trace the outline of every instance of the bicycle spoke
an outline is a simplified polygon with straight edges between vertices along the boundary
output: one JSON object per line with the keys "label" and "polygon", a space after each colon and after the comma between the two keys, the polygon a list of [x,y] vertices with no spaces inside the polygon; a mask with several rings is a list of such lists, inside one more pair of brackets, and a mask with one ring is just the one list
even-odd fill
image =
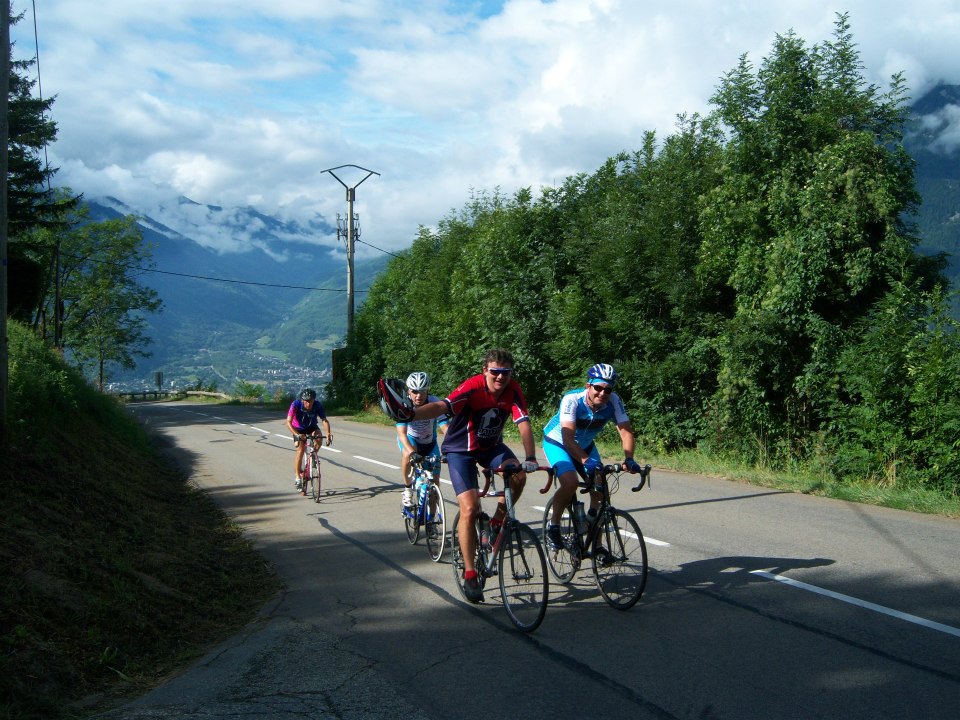
{"label": "bicycle spoke", "polygon": [[519,630],[526,632],[534,631],[542,622],[548,601],[548,589],[547,566],[542,547],[532,529],[520,523],[512,527],[506,527],[502,532],[509,533],[503,540],[499,550],[497,561],[501,598],[510,619]]}
{"label": "bicycle spoke", "polygon": [[570,582],[580,566],[580,540],[575,531],[569,506],[562,514],[559,526],[563,542],[561,548],[554,548],[547,534],[547,528],[551,521],[553,510],[553,499],[551,499],[544,512],[541,535],[545,554],[552,574],[560,582],[565,584]]}
{"label": "bicycle spoke", "polygon": [[614,608],[622,610],[629,609],[638,601],[644,590],[648,572],[647,554],[642,532],[633,517],[624,511],[611,509],[603,516],[593,551],[593,566],[596,583],[605,600]]}

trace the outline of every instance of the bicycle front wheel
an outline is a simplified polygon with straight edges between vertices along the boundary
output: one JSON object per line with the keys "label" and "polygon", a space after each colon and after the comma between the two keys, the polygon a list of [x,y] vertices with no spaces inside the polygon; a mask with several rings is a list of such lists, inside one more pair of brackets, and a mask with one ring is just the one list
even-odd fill
{"label": "bicycle front wheel", "polygon": [[307,489],[308,496],[319,504],[320,500],[321,475],[317,456],[312,456],[309,466],[310,478],[309,485]]}
{"label": "bicycle front wheel", "polygon": [[596,532],[593,550],[593,571],[598,588],[609,605],[620,610],[628,610],[639,600],[644,590],[648,572],[647,553],[642,532],[632,516],[621,510],[610,509],[604,515]]}
{"label": "bicycle front wheel", "polygon": [[419,538],[420,526],[420,520],[423,516],[424,508],[422,502],[412,507],[403,506],[402,510],[407,538],[410,544],[415,544]]}
{"label": "bicycle front wheel", "polygon": [[508,534],[501,543],[497,559],[501,598],[508,615],[515,626],[523,632],[531,632],[540,625],[545,615],[548,599],[548,587],[547,566],[543,550],[535,533],[529,526],[520,523],[512,527],[503,527]]}
{"label": "bicycle front wheel", "polygon": [[444,549],[446,537],[445,524],[444,501],[439,487],[432,482],[428,488],[427,497],[426,518],[427,518],[425,531],[427,548],[431,559],[435,562],[439,561]]}
{"label": "bicycle front wheel", "polygon": [[542,531],[543,545],[551,572],[558,581],[565,584],[570,582],[581,565],[580,549],[580,540],[574,528],[570,506],[564,509],[559,523],[562,545],[555,548],[548,535],[547,529],[552,519],[554,498],[552,498],[545,508],[542,525]]}

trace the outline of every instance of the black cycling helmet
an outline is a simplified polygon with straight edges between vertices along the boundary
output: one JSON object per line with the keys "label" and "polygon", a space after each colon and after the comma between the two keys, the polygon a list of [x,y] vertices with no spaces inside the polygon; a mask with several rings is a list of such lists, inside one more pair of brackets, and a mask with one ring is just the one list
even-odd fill
{"label": "black cycling helmet", "polygon": [[317,395],[315,390],[311,388],[304,388],[300,393],[300,399],[313,401],[316,399]]}

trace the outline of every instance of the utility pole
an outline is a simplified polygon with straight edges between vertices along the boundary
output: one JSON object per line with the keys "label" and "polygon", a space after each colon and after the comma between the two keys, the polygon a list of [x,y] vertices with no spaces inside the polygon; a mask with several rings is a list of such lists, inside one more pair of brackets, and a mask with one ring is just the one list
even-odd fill
{"label": "utility pole", "polygon": [[7,194],[9,120],[8,119],[10,57],[9,29],[10,25],[10,3],[6,0],[0,0],[0,51],[3,55],[0,59],[0,124],[0,442],[5,442],[8,428],[9,364],[9,344],[7,320],[8,310],[8,245],[7,241],[8,221]]}
{"label": "utility pole", "polygon": [[[381,175],[377,172],[355,165],[343,165],[321,171],[330,174],[346,189],[347,211],[347,333],[348,337],[352,334],[354,325],[354,242],[356,237],[355,232],[355,218],[353,208],[356,188],[372,175]],[[352,186],[348,186],[334,171],[347,167],[356,168],[367,173],[359,182]]]}

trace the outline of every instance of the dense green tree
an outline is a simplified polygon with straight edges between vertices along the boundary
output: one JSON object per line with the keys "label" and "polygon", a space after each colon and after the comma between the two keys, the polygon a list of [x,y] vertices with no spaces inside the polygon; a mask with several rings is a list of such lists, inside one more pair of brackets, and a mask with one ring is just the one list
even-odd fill
{"label": "dense green tree", "polygon": [[638,151],[611,156],[596,172],[569,177],[556,188],[542,188],[536,201],[526,188],[512,196],[480,193],[429,231],[422,227],[409,253],[394,261],[374,283],[348,343],[333,392],[369,403],[378,375],[403,376],[414,368],[430,371],[439,395],[476,370],[481,352],[491,346],[510,347],[534,414],[552,414],[561,392],[582,382],[585,363],[613,362],[621,372],[620,388],[642,445],[665,450],[692,446],[764,464],[815,462],[842,478],[919,482],[955,492],[960,485],[960,333],[945,311],[941,257],[919,257],[910,217],[918,201],[911,160],[900,143],[906,115],[904,80],[895,75],[887,93],[865,83],[845,15],[839,15],[833,40],[810,49],[792,33],[778,38],[757,72],[745,57],[720,83],[708,118],[680,116],[676,132],[661,140],[647,132]]}
{"label": "dense green tree", "polygon": [[[150,341],[144,332],[146,327],[144,313],[157,311],[163,306],[155,290],[140,284],[140,277],[150,261],[151,251],[144,243],[135,218],[131,216],[95,223],[85,222],[82,211],[75,219],[74,227],[62,237],[62,300],[64,304],[64,344],[68,354],[86,373],[91,373],[101,391],[107,379],[108,364],[115,363],[125,368],[135,367],[135,357],[148,357],[145,347]],[[51,296],[47,298],[48,306],[53,300]]]}
{"label": "dense green tree", "polygon": [[919,200],[913,184],[913,165],[900,144],[907,111],[903,79],[895,75],[888,93],[866,84],[845,16],[838,17],[834,42],[810,49],[795,35],[779,36],[756,76],[745,60],[725,78],[713,99],[731,134],[722,182],[701,200],[703,236],[699,271],[705,283],[732,291],[733,302],[727,324],[715,340],[720,359],[714,421],[734,448],[765,461],[777,453],[793,454],[796,442],[821,425],[830,397],[832,371],[853,327],[897,281],[919,290],[938,282],[935,266],[917,261],[914,251],[916,240],[905,221]]}
{"label": "dense green tree", "polygon": [[[46,148],[57,139],[57,125],[51,118],[51,110],[56,98],[41,99],[33,95],[37,82],[29,77],[36,59],[11,59],[8,93],[8,151],[7,200],[9,248],[10,308],[15,315],[29,321],[37,321],[38,304],[53,279],[57,233],[66,229],[66,218],[78,205],[80,198],[59,191],[50,184],[58,169],[47,164]],[[11,22],[16,23],[23,15],[11,17]]]}

